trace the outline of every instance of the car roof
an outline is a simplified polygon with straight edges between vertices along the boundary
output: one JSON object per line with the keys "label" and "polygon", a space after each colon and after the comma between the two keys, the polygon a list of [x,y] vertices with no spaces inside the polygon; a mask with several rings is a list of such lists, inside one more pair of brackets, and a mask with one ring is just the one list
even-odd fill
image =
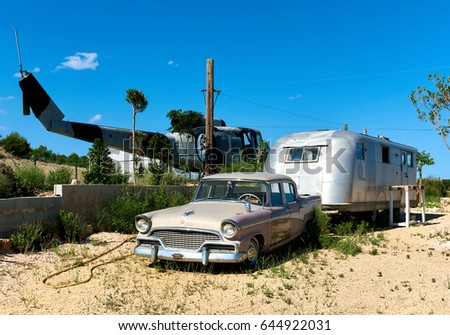
{"label": "car roof", "polygon": [[226,180],[248,180],[269,181],[273,181],[284,180],[293,181],[289,176],[281,174],[273,174],[265,172],[235,172],[233,173],[221,173],[204,177],[203,180],[219,180],[217,179]]}

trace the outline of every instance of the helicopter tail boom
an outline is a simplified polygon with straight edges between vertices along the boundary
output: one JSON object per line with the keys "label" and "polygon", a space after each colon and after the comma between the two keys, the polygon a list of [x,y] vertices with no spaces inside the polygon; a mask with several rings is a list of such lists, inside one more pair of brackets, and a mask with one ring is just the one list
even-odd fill
{"label": "helicopter tail boom", "polygon": [[48,131],[52,131],[52,120],[62,120],[65,116],[49,96],[36,79],[31,73],[28,73],[20,80],[19,85],[22,90],[24,100],[33,111],[33,112],[38,119]]}
{"label": "helicopter tail boom", "polygon": [[[109,147],[128,152],[132,151],[131,143],[132,131],[128,129],[117,128],[77,122],[65,121],[63,120],[65,116],[37,80],[31,73],[28,73],[20,80],[19,85],[23,93],[24,100],[31,108],[34,114],[47,131],[92,143],[97,138],[102,140],[104,144]],[[152,132],[142,132],[149,138],[158,133]],[[142,143],[138,143],[141,150]]]}

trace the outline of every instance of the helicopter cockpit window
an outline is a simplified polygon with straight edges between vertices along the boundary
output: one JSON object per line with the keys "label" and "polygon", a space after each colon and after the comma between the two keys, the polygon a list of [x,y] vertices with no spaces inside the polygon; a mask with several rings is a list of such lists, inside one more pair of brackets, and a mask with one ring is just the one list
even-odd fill
{"label": "helicopter cockpit window", "polygon": [[256,142],[257,145],[256,145],[258,148],[261,147],[261,146],[263,142],[261,134],[257,133],[256,136],[256,140],[257,144]]}
{"label": "helicopter cockpit window", "polygon": [[251,134],[248,132],[243,134],[244,136],[243,135],[244,141],[244,147],[246,148],[251,147],[252,143]]}
{"label": "helicopter cockpit window", "polygon": [[230,149],[229,144],[229,138],[226,136],[216,136],[215,139],[215,146],[220,150],[225,152],[229,150]]}
{"label": "helicopter cockpit window", "polygon": [[242,140],[241,138],[236,136],[232,136],[231,139],[231,148],[233,149],[237,149],[241,150],[242,148]]}

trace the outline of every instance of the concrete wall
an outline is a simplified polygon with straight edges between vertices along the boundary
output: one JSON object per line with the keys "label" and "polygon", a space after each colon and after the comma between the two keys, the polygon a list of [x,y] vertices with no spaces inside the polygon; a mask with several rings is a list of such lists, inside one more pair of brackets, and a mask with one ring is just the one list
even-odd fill
{"label": "concrete wall", "polygon": [[0,237],[8,237],[15,230],[23,224],[39,222],[47,224],[51,224],[56,222],[58,217],[58,212],[61,207],[62,201],[62,197],[23,197],[25,198],[4,199],[0,199]]}
{"label": "concrete wall", "polygon": [[[105,206],[109,199],[119,195],[127,189],[137,190],[147,193],[153,192],[159,186],[139,186],[135,187],[131,186],[113,185],[55,185],[55,196],[49,197],[33,197],[6,199],[0,199],[0,237],[9,237],[11,233],[22,225],[38,222],[50,225],[57,222],[59,210],[77,213],[87,219],[95,218],[97,213]],[[166,190],[168,193],[177,191],[189,197],[192,192],[192,186],[167,186]]]}
{"label": "concrete wall", "polygon": [[[150,193],[159,188],[159,186],[138,186],[106,185],[55,185],[54,194],[62,197],[61,209],[67,212],[72,212],[77,213],[86,218],[95,218],[96,214],[105,206],[109,199],[113,198],[121,194],[128,189],[130,190],[143,192],[145,194]],[[178,191],[186,196],[190,196],[193,187],[183,186],[166,186],[166,190],[168,193]]]}

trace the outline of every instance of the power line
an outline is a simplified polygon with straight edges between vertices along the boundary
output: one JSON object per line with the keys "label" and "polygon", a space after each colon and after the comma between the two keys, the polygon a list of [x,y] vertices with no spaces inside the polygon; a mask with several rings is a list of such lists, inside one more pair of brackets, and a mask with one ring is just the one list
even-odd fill
{"label": "power line", "polygon": [[325,120],[305,115],[293,112],[288,111],[280,108],[270,106],[256,102],[241,98],[230,95],[222,92],[221,94],[230,98],[244,102],[258,106],[268,109],[284,113],[290,115],[292,115],[316,121],[328,123],[333,124],[340,125],[342,124],[334,121],[326,120]]}
{"label": "power line", "polygon": [[370,74],[366,74],[347,76],[339,76],[326,78],[302,80],[296,81],[276,83],[270,83],[253,85],[224,88],[226,90],[246,89],[253,88],[272,87],[281,86],[285,86],[310,83],[316,83],[333,81],[342,80],[350,80],[370,78],[395,75],[412,73],[429,71],[433,71],[445,69],[450,69],[450,66],[442,66],[440,67],[436,67],[417,69],[406,70],[374,73]]}
{"label": "power line", "polygon": [[[373,131],[414,131],[433,132],[437,130],[433,129],[411,128],[369,128],[365,127],[366,128],[368,132]],[[252,127],[258,128],[262,128],[283,129],[304,129],[315,130],[318,128],[316,127],[305,127],[291,126],[263,125],[252,125]],[[358,129],[360,128],[356,127],[353,126],[350,128],[354,129]]]}

